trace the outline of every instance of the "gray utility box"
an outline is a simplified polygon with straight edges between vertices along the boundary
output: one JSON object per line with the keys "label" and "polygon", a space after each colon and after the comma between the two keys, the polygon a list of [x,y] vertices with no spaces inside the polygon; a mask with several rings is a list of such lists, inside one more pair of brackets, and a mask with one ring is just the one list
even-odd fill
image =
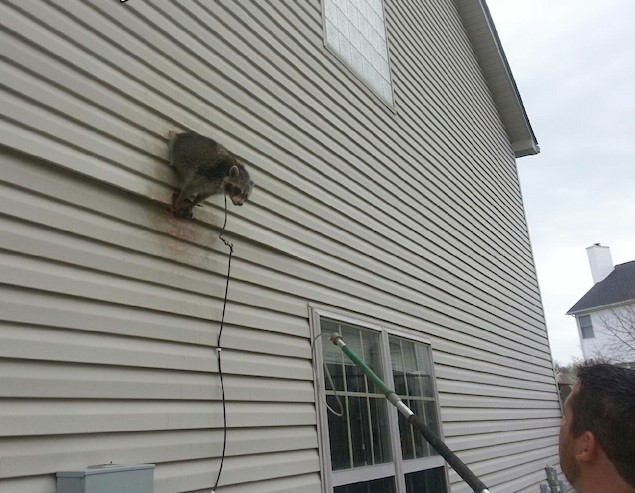
{"label": "gray utility box", "polygon": [[154,473],[155,466],[151,464],[139,464],[135,465],[108,465],[94,466],[83,469],[57,472],[57,493],[153,493]]}

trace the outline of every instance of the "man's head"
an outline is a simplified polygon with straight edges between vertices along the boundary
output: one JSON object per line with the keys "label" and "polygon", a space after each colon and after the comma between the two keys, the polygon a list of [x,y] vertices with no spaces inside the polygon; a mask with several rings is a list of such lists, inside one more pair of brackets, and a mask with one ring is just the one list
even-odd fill
{"label": "man's head", "polygon": [[578,368],[578,381],[564,405],[564,415],[560,432],[560,457],[562,470],[569,481],[575,486],[582,475],[591,470],[595,472],[613,469],[626,484],[635,489],[635,371],[608,364],[589,363]]}

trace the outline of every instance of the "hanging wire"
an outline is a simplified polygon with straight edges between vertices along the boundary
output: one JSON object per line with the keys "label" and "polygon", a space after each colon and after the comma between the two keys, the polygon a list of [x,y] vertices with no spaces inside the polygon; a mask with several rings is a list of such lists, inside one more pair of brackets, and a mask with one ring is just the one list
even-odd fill
{"label": "hanging wire", "polygon": [[317,376],[315,349],[317,339],[324,336],[330,337],[330,334],[324,333],[320,333],[313,338],[311,342],[312,364],[315,377],[315,384],[318,389],[318,393],[321,397],[328,411],[335,415],[335,416],[342,417],[344,413],[344,408],[339,395],[338,395],[328,367],[325,361],[323,361],[323,365],[325,373],[330,384],[340,410],[339,412],[334,410],[327,402],[325,392],[324,394],[319,391],[319,380]]}
{"label": "hanging wire", "polygon": [[222,400],[223,422],[223,445],[220,464],[218,474],[213,488],[212,493],[216,491],[219,483],[223,467],[226,452],[227,438],[227,427],[226,402],[221,359],[221,354],[222,350],[221,343],[221,338],[224,325],[224,321],[228,295],[228,290],[230,278],[231,263],[233,252],[233,244],[224,238],[224,234],[227,222],[227,197],[225,194],[225,207],[224,222],[219,237],[229,249],[228,260],[228,265],[224,298],[222,313],[216,348],[218,363],[218,371],[220,380]]}

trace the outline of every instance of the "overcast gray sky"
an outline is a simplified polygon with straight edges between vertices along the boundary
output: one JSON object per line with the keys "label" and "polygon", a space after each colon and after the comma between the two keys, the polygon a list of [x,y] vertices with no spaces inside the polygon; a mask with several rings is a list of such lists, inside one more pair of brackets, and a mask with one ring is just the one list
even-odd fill
{"label": "overcast gray sky", "polygon": [[614,264],[635,260],[635,0],[486,0],[541,149],[540,155],[517,160],[553,357],[561,363],[569,363],[572,357],[582,357],[574,319],[563,314],[593,285],[585,248],[595,243],[610,246]]}

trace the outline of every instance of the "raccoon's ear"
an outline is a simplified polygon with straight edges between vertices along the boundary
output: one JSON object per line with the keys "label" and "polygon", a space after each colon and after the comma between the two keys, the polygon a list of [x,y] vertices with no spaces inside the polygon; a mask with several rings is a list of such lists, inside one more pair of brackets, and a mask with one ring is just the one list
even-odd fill
{"label": "raccoon's ear", "polygon": [[228,173],[228,176],[233,178],[238,177],[240,173],[238,167],[235,165],[233,165],[230,169]]}

